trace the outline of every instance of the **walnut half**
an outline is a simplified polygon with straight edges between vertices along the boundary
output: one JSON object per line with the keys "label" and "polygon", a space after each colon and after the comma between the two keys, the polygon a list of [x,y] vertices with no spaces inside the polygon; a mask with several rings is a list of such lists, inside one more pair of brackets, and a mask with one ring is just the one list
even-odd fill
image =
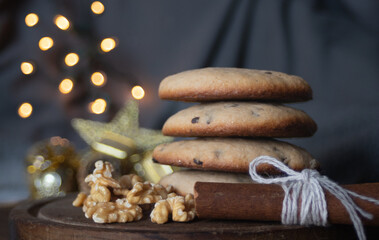
{"label": "walnut half", "polygon": [[172,214],[172,220],[179,222],[186,222],[190,221],[194,219],[196,214],[195,213],[194,198],[192,194],[188,194],[184,197],[182,196],[178,196],[175,194],[170,194],[167,199],[159,200],[155,205],[153,210],[150,215],[151,221],[158,224],[162,224],[167,222],[170,214]]}
{"label": "walnut half", "polygon": [[87,197],[87,195],[85,193],[81,192],[77,195],[77,196],[75,200],[74,200],[72,204],[74,205],[72,206],[78,207],[82,206]]}
{"label": "walnut half", "polygon": [[117,199],[116,202],[103,202],[92,204],[87,204],[85,211],[85,216],[88,218],[92,218],[94,222],[99,223],[111,223],[115,222],[122,223],[128,222],[137,221],[141,219],[143,215],[142,210],[139,206],[135,204],[131,204],[125,199]]}
{"label": "walnut half", "polygon": [[133,187],[127,194],[127,198],[130,203],[137,204],[144,204],[155,203],[160,200],[165,199],[166,199],[168,194],[174,190],[171,186],[165,188],[161,185],[157,184],[153,184],[148,182],[143,183],[141,182],[136,182]]}

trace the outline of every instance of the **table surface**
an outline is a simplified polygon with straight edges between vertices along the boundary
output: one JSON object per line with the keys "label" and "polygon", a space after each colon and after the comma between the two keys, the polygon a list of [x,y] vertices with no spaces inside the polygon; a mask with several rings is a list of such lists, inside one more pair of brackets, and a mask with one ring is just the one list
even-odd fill
{"label": "table surface", "polygon": [[[149,218],[149,210],[145,211],[144,217],[139,222],[125,223],[101,224],[94,223],[91,219],[85,218],[81,208],[72,207],[72,202],[75,196],[70,195],[65,197],[23,202],[13,209],[10,215],[11,225],[11,234],[13,239],[95,239],[174,239],[213,239],[211,238],[223,239],[263,239],[356,239],[353,227],[349,225],[336,225],[325,227],[286,226],[276,222],[230,221],[232,220],[208,220],[198,219],[189,223],[183,223],[171,222],[161,225],[152,223]],[[379,229],[374,227],[370,227],[365,229],[367,230],[368,239],[379,239]]]}
{"label": "table surface", "polygon": [[0,206],[0,240],[6,240],[10,239],[10,234],[9,219],[9,215],[11,211],[17,204],[18,203],[11,203],[13,204],[8,204]]}

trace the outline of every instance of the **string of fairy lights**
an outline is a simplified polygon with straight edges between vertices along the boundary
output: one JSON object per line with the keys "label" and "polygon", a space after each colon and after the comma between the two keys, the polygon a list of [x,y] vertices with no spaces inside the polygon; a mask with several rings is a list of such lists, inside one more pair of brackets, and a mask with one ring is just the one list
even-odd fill
{"label": "string of fairy lights", "polygon": [[[98,98],[88,103],[88,112],[95,114],[101,114],[105,112],[107,108],[107,101],[102,98]],[[101,71],[96,71],[91,74],[90,81],[96,87],[103,87],[107,81],[107,76],[105,72]],[[99,49],[104,53],[108,53],[116,48],[118,43],[115,38],[109,37],[101,40]],[[72,78],[67,77],[60,81],[58,89],[61,94],[70,94],[75,86],[74,81]],[[64,16],[59,14],[54,17],[54,23],[60,30],[65,31],[70,30],[72,23]],[[27,118],[31,116],[33,111],[33,107],[31,103],[27,102],[20,103],[18,110],[18,115],[22,118]],[[75,67],[81,59],[78,54],[74,52],[70,52],[65,55],[64,62],[67,67]],[[20,64],[20,71],[25,75],[32,75],[36,69],[36,63],[32,61],[25,61]],[[42,51],[47,51],[54,47],[54,40],[48,36],[43,36],[38,43],[39,49]],[[36,27],[39,21],[39,16],[35,13],[28,13],[25,18],[25,24],[29,27]],[[91,5],[91,10],[94,14],[99,15],[103,14],[105,9],[104,5],[99,1],[94,1]],[[131,89],[131,93],[134,98],[138,100],[142,99],[145,95],[145,91],[142,87],[137,85]]]}

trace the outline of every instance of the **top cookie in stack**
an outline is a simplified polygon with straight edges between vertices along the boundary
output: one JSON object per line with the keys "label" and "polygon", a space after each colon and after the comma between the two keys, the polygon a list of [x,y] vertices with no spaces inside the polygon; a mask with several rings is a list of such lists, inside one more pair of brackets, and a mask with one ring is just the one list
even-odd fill
{"label": "top cookie in stack", "polygon": [[254,100],[276,102],[298,102],[312,100],[312,89],[305,80],[300,77],[279,72],[247,69],[235,68],[205,68],[201,69],[190,70],[166,77],[161,83],[159,89],[159,96],[161,99],[170,100],[200,102],[233,100]]}
{"label": "top cookie in stack", "polygon": [[[154,150],[153,157],[158,163],[210,170],[247,173],[249,162],[259,155],[267,155],[277,158],[295,170],[301,170],[305,168],[318,168],[318,162],[308,153],[303,149],[288,143],[272,139],[270,138],[307,137],[311,136],[317,131],[317,125],[305,112],[280,104],[282,103],[306,101],[312,99],[312,90],[305,80],[299,77],[278,72],[232,68],[205,68],[182,72],[165,78],[161,83],[159,89],[160,98],[168,100],[189,101],[201,103],[178,112],[169,118],[164,125],[162,131],[165,135],[185,137],[207,137],[159,145]],[[274,174],[276,170],[263,165],[257,172]]]}

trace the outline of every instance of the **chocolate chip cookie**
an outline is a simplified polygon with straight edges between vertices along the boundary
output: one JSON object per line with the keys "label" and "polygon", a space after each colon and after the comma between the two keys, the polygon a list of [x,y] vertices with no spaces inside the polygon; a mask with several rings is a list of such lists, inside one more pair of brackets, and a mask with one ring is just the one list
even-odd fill
{"label": "chocolate chip cookie", "polygon": [[[289,143],[272,139],[254,139],[232,138],[200,138],[196,139],[179,141],[158,145],[154,150],[153,157],[158,163],[184,167],[229,172],[241,172],[248,173],[249,169],[249,163],[257,157],[264,155],[273,157],[281,161],[287,165],[292,169],[299,171],[305,168],[317,169],[319,165],[318,161],[313,158],[307,151],[299,147]],[[265,165],[263,164],[258,166],[257,171],[260,173],[274,174],[278,173],[272,165]]]}
{"label": "chocolate chip cookie", "polygon": [[284,102],[295,102],[306,101],[312,99],[312,90],[308,83],[300,77],[279,72],[262,70],[257,70],[237,68],[205,68],[186,71],[166,77],[160,84],[159,89],[159,95],[161,99],[171,100],[201,102],[208,101],[233,100],[258,100]]}
{"label": "chocolate chip cookie", "polygon": [[178,112],[169,118],[165,123],[162,130],[163,135],[189,137],[230,137],[234,136],[247,137],[308,137],[313,135],[317,129],[316,123],[303,111],[279,104],[275,104],[252,102],[216,102],[208,103],[198,104]]}

